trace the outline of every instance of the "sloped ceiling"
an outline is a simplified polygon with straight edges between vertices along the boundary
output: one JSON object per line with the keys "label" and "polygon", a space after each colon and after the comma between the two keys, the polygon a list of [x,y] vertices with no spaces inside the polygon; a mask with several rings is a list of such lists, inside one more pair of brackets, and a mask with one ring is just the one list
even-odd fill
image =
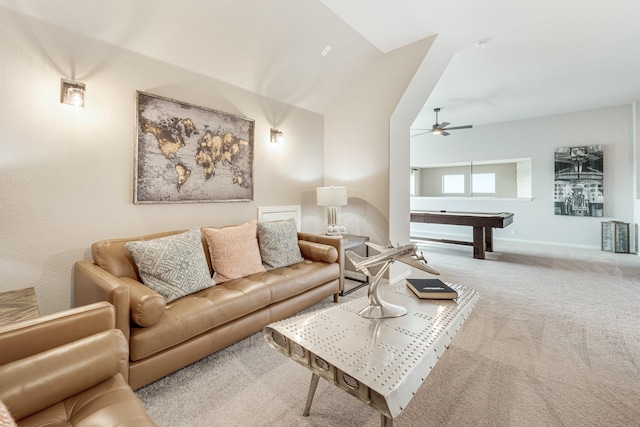
{"label": "sloped ceiling", "polygon": [[[320,2],[315,0],[99,0],[0,0],[0,13],[3,6],[46,22],[114,44],[144,55],[191,70],[257,93],[316,112],[323,112],[349,85],[373,59],[383,54],[378,49]],[[327,45],[333,46],[328,55],[320,55]],[[43,30],[33,27],[34,32]]]}
{"label": "sloped ceiling", "polygon": [[[382,51],[387,51],[432,34],[437,34],[457,53],[430,96],[414,127],[429,128],[434,121],[433,107],[441,107],[440,119],[451,122],[453,126],[471,123],[478,125],[536,117],[624,104],[640,100],[640,0],[585,1],[581,0],[547,0],[525,1],[501,0],[468,0],[446,1],[424,0],[321,0]],[[488,42],[484,48],[477,48],[476,43],[483,40]]]}
{"label": "sloped ceiling", "polygon": [[[135,0],[0,0],[1,6],[126,48],[312,111],[324,112],[376,57],[394,49],[435,34],[457,53],[430,96],[414,127],[430,127],[434,120],[433,107],[442,107],[440,119],[456,124],[479,125],[630,103],[640,99],[640,0],[585,1],[581,0],[539,0],[532,2],[505,0],[468,0],[446,1],[424,0]],[[484,48],[475,47],[481,39],[488,42]],[[320,55],[327,45],[332,47],[328,55]]]}

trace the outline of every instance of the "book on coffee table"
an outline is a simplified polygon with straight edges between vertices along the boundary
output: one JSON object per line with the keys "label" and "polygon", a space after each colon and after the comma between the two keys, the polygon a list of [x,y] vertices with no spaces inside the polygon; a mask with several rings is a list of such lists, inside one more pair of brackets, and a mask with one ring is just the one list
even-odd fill
{"label": "book on coffee table", "polygon": [[455,299],[459,297],[457,291],[447,285],[439,279],[422,279],[410,278],[406,280],[407,287],[413,291],[419,298],[428,299]]}

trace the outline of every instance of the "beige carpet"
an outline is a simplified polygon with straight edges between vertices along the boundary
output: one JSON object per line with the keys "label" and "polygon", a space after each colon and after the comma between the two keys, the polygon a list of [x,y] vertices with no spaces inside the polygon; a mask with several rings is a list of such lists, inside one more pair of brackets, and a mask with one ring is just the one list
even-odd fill
{"label": "beige carpet", "polygon": [[[394,421],[396,426],[640,426],[640,256],[589,250],[498,241],[495,252],[487,254],[487,260],[473,260],[470,247],[427,243],[423,248],[429,264],[441,270],[443,280],[475,287],[482,299],[404,412]],[[152,418],[161,426],[380,426],[380,414],[351,396],[321,379],[308,419],[301,416],[311,375],[308,370],[271,349],[259,333],[139,390],[139,395]],[[350,296],[364,296],[367,292],[363,289]],[[331,304],[329,298],[317,306]]]}

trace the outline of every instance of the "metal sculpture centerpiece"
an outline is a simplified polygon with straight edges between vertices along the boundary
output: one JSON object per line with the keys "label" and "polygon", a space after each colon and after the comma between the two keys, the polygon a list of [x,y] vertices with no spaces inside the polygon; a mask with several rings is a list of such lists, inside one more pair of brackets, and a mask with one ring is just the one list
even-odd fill
{"label": "metal sculpture centerpiece", "polygon": [[[351,251],[346,252],[347,258],[353,263],[355,268],[369,277],[368,298],[371,304],[359,312],[360,316],[365,318],[378,319],[399,317],[407,314],[407,309],[403,307],[386,302],[381,299],[379,293],[379,285],[382,278],[392,262],[398,261],[432,274],[439,275],[440,273],[435,269],[427,265],[427,262],[422,253],[417,250],[417,246],[413,244],[409,244],[402,246],[399,245],[395,247],[391,244],[385,247],[367,242],[368,246],[380,252],[379,254],[367,257],[363,257]],[[378,272],[373,276],[369,269],[375,266],[381,266]]]}

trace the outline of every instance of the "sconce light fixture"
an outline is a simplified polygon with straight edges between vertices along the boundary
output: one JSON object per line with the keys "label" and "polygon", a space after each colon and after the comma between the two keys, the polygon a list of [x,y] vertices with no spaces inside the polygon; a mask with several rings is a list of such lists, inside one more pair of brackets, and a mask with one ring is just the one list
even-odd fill
{"label": "sconce light fixture", "polygon": [[75,107],[84,108],[85,104],[85,98],[86,84],[66,79],[61,79],[61,98],[60,102],[66,104],[70,105]]}
{"label": "sconce light fixture", "polygon": [[329,187],[317,187],[317,206],[327,206],[327,225],[326,230],[328,235],[338,236],[347,231],[345,225],[337,225],[337,207],[347,205],[347,187],[343,186],[331,186]]}
{"label": "sconce light fixture", "polygon": [[271,128],[270,131],[270,142],[273,143],[278,144],[282,144],[284,139],[283,132],[277,129]]}

